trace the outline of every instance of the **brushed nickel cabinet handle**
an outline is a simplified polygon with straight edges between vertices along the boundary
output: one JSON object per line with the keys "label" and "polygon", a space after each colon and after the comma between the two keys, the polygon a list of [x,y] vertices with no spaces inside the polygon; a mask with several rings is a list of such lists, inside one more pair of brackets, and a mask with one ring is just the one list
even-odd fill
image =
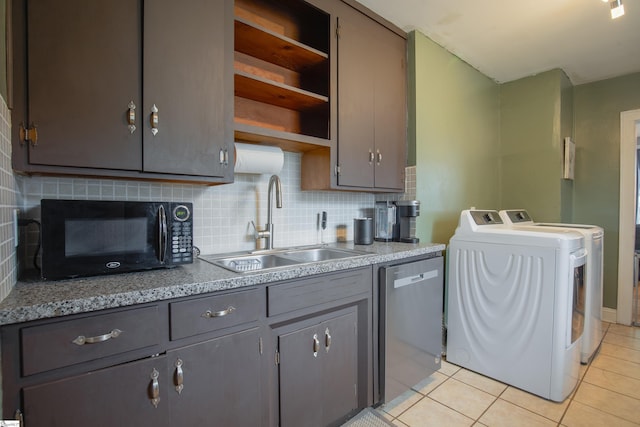
{"label": "brushed nickel cabinet handle", "polygon": [[136,128],[135,123],[136,118],[136,114],[135,112],[136,106],[134,102],[130,101],[128,105],[128,112],[127,116],[128,128],[131,134],[135,133]]}
{"label": "brushed nickel cabinet handle", "polygon": [[159,378],[159,372],[154,368],[151,374],[150,373],[151,382],[149,386],[150,392],[150,400],[154,407],[157,408],[160,400],[159,394],[160,394],[158,378]]}
{"label": "brushed nickel cabinet handle", "polygon": [[158,126],[159,122],[158,109],[156,105],[155,104],[152,106],[150,119],[151,125],[151,131],[154,136],[158,133]]}
{"label": "brushed nickel cabinet handle", "polygon": [[84,335],[80,335],[73,340],[72,342],[77,345],[81,346],[87,344],[94,344],[104,342],[113,338],[114,339],[120,336],[123,331],[117,329],[113,329],[112,331],[106,334],[101,335],[92,337],[85,337]]}
{"label": "brushed nickel cabinet handle", "polygon": [[219,164],[225,166],[225,167],[229,165],[229,154],[228,149],[224,148],[226,149],[221,148],[219,151]]}
{"label": "brushed nickel cabinet handle", "polygon": [[382,160],[382,155],[380,151],[378,149],[377,152],[377,163],[380,164]]}
{"label": "brushed nickel cabinet handle", "polygon": [[208,310],[200,316],[206,318],[211,318],[222,317],[227,315],[235,311],[236,309],[235,307],[231,306],[230,305],[227,309],[219,311],[215,311]]}
{"label": "brushed nickel cabinet handle", "polygon": [[320,344],[317,333],[316,335],[315,333],[313,336],[313,353],[314,357],[317,357],[319,352]]}
{"label": "brushed nickel cabinet handle", "polygon": [[369,151],[369,163],[373,163],[373,162],[375,158],[374,152],[370,150]]}
{"label": "brushed nickel cabinet handle", "polygon": [[327,353],[328,353],[331,346],[332,338],[329,328],[326,328],[325,333],[325,349]]}
{"label": "brushed nickel cabinet handle", "polygon": [[175,373],[175,389],[178,394],[182,394],[181,393],[184,387],[184,377],[183,368],[182,370],[183,363],[182,359],[177,359],[175,365],[176,368]]}

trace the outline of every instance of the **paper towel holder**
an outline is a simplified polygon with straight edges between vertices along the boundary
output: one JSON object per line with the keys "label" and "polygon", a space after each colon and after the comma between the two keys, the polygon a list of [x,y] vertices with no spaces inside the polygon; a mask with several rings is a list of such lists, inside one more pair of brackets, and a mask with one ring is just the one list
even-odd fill
{"label": "paper towel holder", "polygon": [[281,148],[272,146],[254,144],[250,144],[235,142],[235,156],[234,173],[255,174],[279,174],[284,164],[284,154]]}

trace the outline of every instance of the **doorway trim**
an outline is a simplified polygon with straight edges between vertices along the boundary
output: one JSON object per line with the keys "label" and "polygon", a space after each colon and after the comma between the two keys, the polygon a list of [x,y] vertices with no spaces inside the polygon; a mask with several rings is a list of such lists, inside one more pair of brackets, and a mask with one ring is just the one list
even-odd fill
{"label": "doorway trim", "polygon": [[636,202],[636,152],[637,148],[636,133],[636,122],[640,122],[640,109],[636,110],[624,111],[620,113],[620,191],[619,220],[618,281],[617,304],[617,323],[628,325],[632,323],[633,275],[633,265],[635,241],[635,233],[623,233],[622,230],[635,230]]}

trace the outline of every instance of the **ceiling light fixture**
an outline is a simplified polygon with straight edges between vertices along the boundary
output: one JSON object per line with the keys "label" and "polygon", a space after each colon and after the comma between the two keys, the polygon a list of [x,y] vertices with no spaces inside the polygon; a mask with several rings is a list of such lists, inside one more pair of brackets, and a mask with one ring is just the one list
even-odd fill
{"label": "ceiling light fixture", "polygon": [[611,19],[615,19],[619,17],[624,15],[625,11],[624,10],[624,5],[622,4],[622,0],[612,0],[608,3],[610,4],[611,12]]}

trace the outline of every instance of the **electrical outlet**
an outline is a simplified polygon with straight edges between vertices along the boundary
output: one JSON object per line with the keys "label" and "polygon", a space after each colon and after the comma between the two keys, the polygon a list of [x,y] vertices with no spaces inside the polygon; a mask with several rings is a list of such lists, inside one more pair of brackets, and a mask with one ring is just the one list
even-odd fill
{"label": "electrical outlet", "polygon": [[19,247],[19,229],[18,222],[20,210],[18,209],[14,209],[13,212],[13,221],[14,241],[15,247]]}

